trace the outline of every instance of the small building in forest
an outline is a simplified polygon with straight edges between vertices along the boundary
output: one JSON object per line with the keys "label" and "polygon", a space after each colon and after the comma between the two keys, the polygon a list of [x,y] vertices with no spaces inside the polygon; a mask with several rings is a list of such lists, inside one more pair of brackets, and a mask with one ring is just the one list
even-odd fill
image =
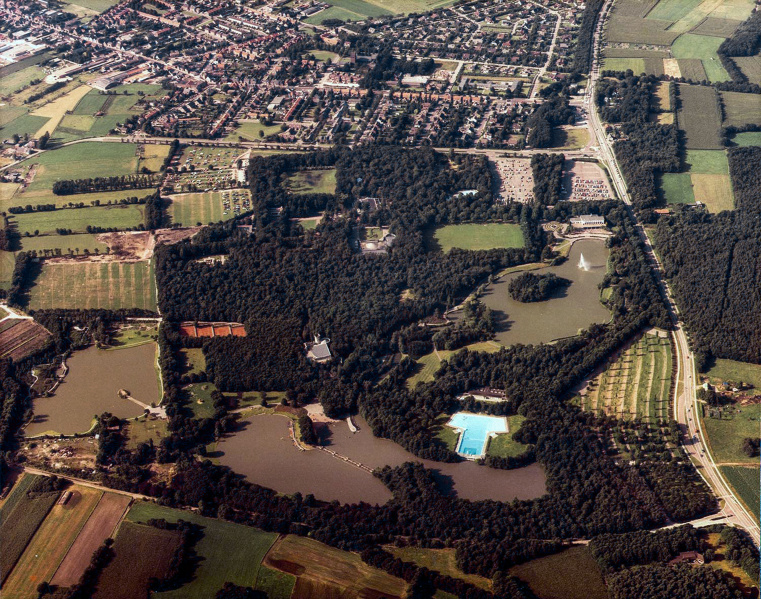
{"label": "small building in forest", "polygon": [[312,361],[318,363],[324,363],[329,361],[333,358],[329,347],[330,339],[326,338],[322,338],[318,335],[315,335],[314,342],[309,342],[304,344],[306,352],[307,358]]}

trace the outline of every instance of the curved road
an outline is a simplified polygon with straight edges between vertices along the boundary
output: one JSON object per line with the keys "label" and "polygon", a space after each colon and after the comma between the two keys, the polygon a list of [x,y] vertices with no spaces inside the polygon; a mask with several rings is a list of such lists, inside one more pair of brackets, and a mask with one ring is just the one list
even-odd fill
{"label": "curved road", "polygon": [[665,300],[674,326],[673,335],[677,361],[676,387],[674,393],[674,416],[681,426],[684,436],[683,442],[685,450],[702,477],[722,503],[721,515],[724,522],[738,526],[749,532],[754,541],[758,546],[760,534],[759,526],[753,517],[735,495],[711,456],[697,413],[700,409],[696,394],[699,382],[695,370],[694,357],[690,350],[688,340],[679,316],[679,311],[664,275],[663,268],[642,225],[637,219],[627,187],[613,152],[612,146],[607,137],[594,101],[596,85],[600,77],[600,51],[604,25],[614,0],[607,0],[601,11],[594,37],[592,69],[584,103],[590,117],[589,121],[600,151],[600,158],[607,166],[614,186],[619,196],[627,205],[653,270],[662,295]]}

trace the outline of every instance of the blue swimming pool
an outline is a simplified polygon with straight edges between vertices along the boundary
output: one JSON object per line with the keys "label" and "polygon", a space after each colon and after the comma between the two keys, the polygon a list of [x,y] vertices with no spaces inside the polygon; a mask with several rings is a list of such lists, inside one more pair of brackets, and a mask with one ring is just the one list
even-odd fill
{"label": "blue swimming pool", "polygon": [[480,457],[484,453],[488,436],[492,433],[508,433],[507,421],[504,417],[487,416],[462,412],[453,415],[447,424],[462,431],[456,451],[461,454],[468,457]]}

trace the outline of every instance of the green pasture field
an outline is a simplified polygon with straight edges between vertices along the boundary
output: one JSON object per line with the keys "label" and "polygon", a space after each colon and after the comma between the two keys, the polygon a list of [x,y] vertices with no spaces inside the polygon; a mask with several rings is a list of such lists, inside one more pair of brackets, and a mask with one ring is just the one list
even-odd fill
{"label": "green pasture field", "polygon": [[705,71],[708,78],[711,82],[722,82],[730,80],[729,75],[723,67],[719,59],[717,51],[723,40],[722,38],[710,36],[698,35],[686,33],[678,37],[673,44],[671,49],[674,57],[678,59],[683,59],[696,58],[702,60]]}
{"label": "green pasture field", "polygon": [[[204,224],[213,223],[233,218],[236,214],[231,210],[225,215],[222,200],[222,192],[199,192],[172,196],[168,210],[173,223],[185,226],[195,226],[199,223]],[[240,193],[248,193],[244,191]]]}
{"label": "green pasture field", "polygon": [[606,59],[613,58],[652,58],[659,59],[668,58],[669,56],[668,52],[657,50],[646,50],[638,48],[604,48],[604,55]]}
{"label": "green pasture field", "polygon": [[[632,43],[646,45],[670,46],[680,33],[666,30],[670,27],[671,22],[651,19],[646,19],[639,16],[630,16],[626,14],[626,8],[627,0],[623,2],[617,2],[614,6],[613,12],[607,24],[607,40],[611,42]],[[642,7],[643,3],[631,0],[627,2]]]}
{"label": "green pasture field", "polygon": [[761,365],[740,362],[732,360],[722,359],[717,359],[714,365],[710,368],[706,374],[714,384],[719,384],[724,381],[735,383],[743,382],[754,386],[757,394],[761,393]]}
{"label": "green pasture field", "polygon": [[584,410],[592,411],[599,415],[610,415],[622,420],[631,420],[638,418],[654,423],[668,420],[670,401],[672,358],[670,339],[654,334],[645,334],[623,349],[620,355],[606,367],[604,371],[589,382],[586,394],[582,397],[581,404]]}
{"label": "green pasture field", "polygon": [[11,106],[5,105],[0,112],[0,132],[2,127],[11,122],[17,118],[24,115],[28,112],[26,108],[19,106]]}
{"label": "green pasture field", "polygon": [[751,83],[761,84],[761,55],[757,54],[755,56],[747,57],[733,57],[732,59],[746,76]]}
{"label": "green pasture field", "polygon": [[181,540],[177,532],[159,529],[154,527],[135,523],[125,520],[119,526],[113,547],[114,558],[101,573],[94,599],[130,599],[134,597],[150,597],[149,582],[150,577],[162,578],[167,574],[171,560]]}
{"label": "green pasture field", "polygon": [[703,35],[714,36],[723,38],[731,36],[732,34],[742,22],[741,20],[721,18],[708,17],[696,27],[692,29],[692,33]]}
{"label": "green pasture field", "polygon": [[710,213],[717,213],[722,211],[734,209],[734,201],[732,185],[729,175],[711,174],[692,174],[691,178],[695,200],[704,204]]}
{"label": "green pasture field", "polygon": [[296,172],[288,176],[286,184],[290,192],[298,195],[310,193],[335,193],[336,185],[336,169],[327,169],[325,170],[305,170]]}
{"label": "green pasture field", "polygon": [[[40,67],[33,65],[11,74],[0,79],[0,96],[7,96],[11,95],[23,87],[28,86],[33,79],[44,79],[45,73]],[[3,111],[6,110],[7,107],[3,107]]]}
{"label": "green pasture field", "polygon": [[74,232],[85,232],[88,225],[123,230],[140,226],[144,222],[143,206],[136,204],[126,205],[91,207],[19,214],[13,216],[10,221],[16,224],[18,230],[21,235],[28,233],[32,235],[37,231],[41,234],[55,234],[57,228],[70,229]]}
{"label": "green pasture field", "polygon": [[43,204],[53,204],[59,208],[75,206],[82,204],[86,206],[92,206],[97,200],[102,207],[110,203],[118,204],[120,200],[133,197],[141,199],[154,193],[155,189],[151,188],[131,190],[96,192],[90,193],[66,195],[56,195],[52,193],[52,188],[31,193],[27,191],[21,192],[17,190],[8,195],[0,195],[0,211],[7,211],[9,207]]}
{"label": "green pasture field", "polygon": [[703,0],[659,0],[653,9],[648,12],[646,18],[666,21],[675,22],[685,17],[693,10],[700,5]]}
{"label": "green pasture field", "polygon": [[758,522],[761,517],[759,511],[759,506],[761,502],[761,498],[759,490],[759,482],[760,472],[758,467],[750,467],[725,466],[719,468],[729,483],[739,495],[742,501]]}
{"label": "green pasture field", "polygon": [[[265,138],[270,135],[278,133],[282,130],[280,125],[265,125],[257,121],[246,120],[240,122],[239,126],[231,132],[224,138],[227,140],[238,140],[240,137],[247,141],[257,141]],[[323,54],[334,54],[329,52],[323,52]],[[316,55],[319,51],[310,52]]]}
{"label": "green pasture field", "polygon": [[489,223],[487,224],[469,224],[449,225],[435,229],[433,236],[439,247],[445,253],[456,247],[461,249],[475,251],[502,248],[524,248],[523,234],[519,225],[507,223]]}
{"label": "green pasture field", "polygon": [[2,527],[17,504],[26,498],[26,493],[37,478],[41,478],[40,476],[26,473],[21,473],[12,488],[6,496],[0,503],[0,527]]}
{"label": "green pasture field", "polygon": [[737,146],[761,146],[761,132],[743,132],[735,135],[732,139],[733,144]]}
{"label": "green pasture field", "polygon": [[12,276],[15,266],[15,257],[14,252],[0,251],[0,289],[9,289],[11,285]]}
{"label": "green pasture field", "polygon": [[750,458],[741,451],[742,440],[747,437],[758,438],[761,425],[761,404],[747,406],[729,406],[722,409],[722,418],[704,417],[703,422],[704,428],[714,460],[719,464],[724,463],[737,463],[758,464],[758,458]]}
{"label": "green pasture field", "polygon": [[93,253],[96,249],[101,253],[106,253],[108,246],[104,243],[98,242],[96,234],[76,234],[60,236],[62,235],[54,235],[20,237],[21,251],[35,251],[40,255],[44,255],[46,250],[50,251],[58,249],[65,255],[69,253],[68,250],[79,248],[79,253],[83,253],[85,249]]}
{"label": "green pasture field", "polygon": [[75,4],[89,9],[100,13],[105,11],[118,3],[118,0],[76,0]]}
{"label": "green pasture field", "polygon": [[687,163],[689,172],[694,173],[706,174],[729,175],[729,167],[726,153],[722,150],[687,150],[685,161]]}
{"label": "green pasture field", "polygon": [[3,585],[3,599],[25,599],[35,596],[29,593],[41,582],[50,580],[102,496],[102,491],[76,485],[67,489],[77,493],[78,497],[72,497],[66,505],[53,505],[47,514]]}
{"label": "green pasture field", "polygon": [[127,448],[133,450],[141,443],[153,441],[154,445],[158,447],[161,439],[165,437],[167,433],[167,420],[153,419],[145,416],[141,416],[136,419],[130,420],[127,426]]}
{"label": "green pasture field", "polygon": [[761,123],[761,99],[758,94],[748,94],[736,92],[720,92],[724,106],[725,114],[724,126],[739,126],[750,123],[756,124]]}
{"label": "green pasture field", "polygon": [[723,144],[720,136],[721,118],[715,89],[710,87],[679,84],[679,89],[681,104],[678,117],[679,126],[685,133],[687,149],[723,149]]}
{"label": "green pasture field", "polygon": [[291,599],[296,581],[295,576],[263,566],[260,566],[256,581],[255,588],[260,591],[267,593],[268,599]]}
{"label": "green pasture field", "polygon": [[433,549],[409,546],[401,548],[390,545],[383,548],[398,558],[404,561],[415,563],[419,567],[425,567],[431,570],[435,570],[444,575],[460,579],[488,591],[492,589],[492,581],[488,578],[473,574],[466,574],[457,566],[456,550],[452,548],[442,549]]}
{"label": "green pasture field", "polygon": [[575,546],[557,554],[544,557],[510,568],[509,573],[524,581],[539,598],[546,599],[608,599],[609,596],[599,567],[586,546]]}
{"label": "green pasture field", "polygon": [[39,275],[29,291],[29,308],[34,310],[62,308],[67,309],[100,309],[140,308],[156,311],[155,287],[152,263],[146,262],[123,263],[116,262],[96,263],[92,261],[72,264],[43,264]]}
{"label": "green pasture field", "polygon": [[605,58],[603,65],[603,69],[617,71],[625,71],[630,69],[636,76],[646,71],[645,62],[644,58],[628,57],[621,57],[619,58]]}
{"label": "green pasture field", "polygon": [[162,518],[170,522],[176,522],[179,518],[203,526],[203,537],[195,544],[195,551],[201,559],[192,580],[179,589],[157,594],[157,598],[206,599],[212,596],[228,581],[241,586],[255,586],[260,569],[260,564],[277,538],[277,534],[264,532],[254,528],[214,519],[208,519],[191,512],[170,509],[146,502],[136,502],[127,515],[127,521],[137,523],[143,523],[152,518]]}
{"label": "green pasture field", "polygon": [[382,8],[378,2],[359,0],[327,0],[327,3],[333,6],[355,14],[358,17],[354,20],[370,17],[375,17],[391,15],[392,11]]}
{"label": "green pasture field", "polygon": [[28,114],[23,114],[4,125],[0,131],[0,138],[7,139],[11,138],[16,134],[22,137],[26,135],[33,137],[36,132],[48,122],[49,118],[45,117]]}
{"label": "green pasture field", "polygon": [[4,541],[0,555],[0,582],[4,582],[12,570],[59,496],[58,492],[48,493],[32,498],[28,497],[26,493],[36,477],[25,475],[17,484],[0,512],[2,519],[0,526],[0,537]]}
{"label": "green pasture field", "polygon": [[445,7],[455,4],[455,0],[367,0],[367,2],[395,14],[423,13]]}
{"label": "green pasture field", "polygon": [[497,457],[514,457],[524,454],[528,446],[513,440],[512,435],[520,429],[525,417],[520,415],[507,416],[508,424],[508,433],[504,434],[500,434],[488,441],[487,454]]}

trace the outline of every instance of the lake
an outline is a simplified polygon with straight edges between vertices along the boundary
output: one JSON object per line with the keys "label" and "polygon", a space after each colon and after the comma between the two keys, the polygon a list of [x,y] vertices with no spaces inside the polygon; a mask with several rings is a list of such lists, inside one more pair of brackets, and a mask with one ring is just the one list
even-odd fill
{"label": "lake", "polygon": [[[287,418],[275,415],[257,415],[242,421],[243,429],[219,442],[217,446],[219,462],[248,477],[250,481],[286,494],[292,494],[298,491],[305,495],[311,492],[316,498],[327,501],[337,500],[343,503],[364,502],[382,504],[391,499],[391,492],[370,473],[342,461],[320,450],[300,451],[293,445],[289,435]],[[372,469],[387,465],[397,466],[409,461],[417,461],[435,470],[442,490],[470,500],[492,499],[502,501],[537,498],[546,493],[544,472],[538,464],[514,470],[496,470],[468,462],[449,464],[419,459],[392,441],[374,437],[368,425],[362,418],[354,417],[360,431],[352,434],[345,422],[315,425],[328,448],[365,465]]]}
{"label": "lake", "polygon": [[[496,341],[504,345],[523,344],[538,344],[576,335],[579,331],[594,323],[604,323],[611,319],[610,311],[600,302],[600,291],[598,287],[606,274],[609,251],[602,240],[586,239],[577,241],[573,244],[567,261],[558,266],[547,267],[531,271],[536,274],[551,273],[572,281],[568,287],[558,290],[553,297],[545,301],[529,303],[518,302],[510,297],[508,290],[509,282],[521,273],[513,273],[503,276],[499,281],[488,286],[481,298],[482,302],[494,312],[496,324]],[[578,265],[582,253],[590,265],[589,270],[581,270]]]}
{"label": "lake", "polygon": [[25,428],[25,435],[32,436],[51,431],[58,433],[69,434],[84,432],[90,429],[93,416],[107,411],[121,418],[134,417],[143,414],[143,408],[130,400],[120,398],[117,394],[120,388],[129,391],[134,398],[145,404],[159,403],[159,383],[154,365],[156,357],[156,343],[148,343],[143,345],[118,350],[100,350],[93,346],[73,353],[66,361],[70,371],[52,396],[36,398],[33,404],[35,419]]}

